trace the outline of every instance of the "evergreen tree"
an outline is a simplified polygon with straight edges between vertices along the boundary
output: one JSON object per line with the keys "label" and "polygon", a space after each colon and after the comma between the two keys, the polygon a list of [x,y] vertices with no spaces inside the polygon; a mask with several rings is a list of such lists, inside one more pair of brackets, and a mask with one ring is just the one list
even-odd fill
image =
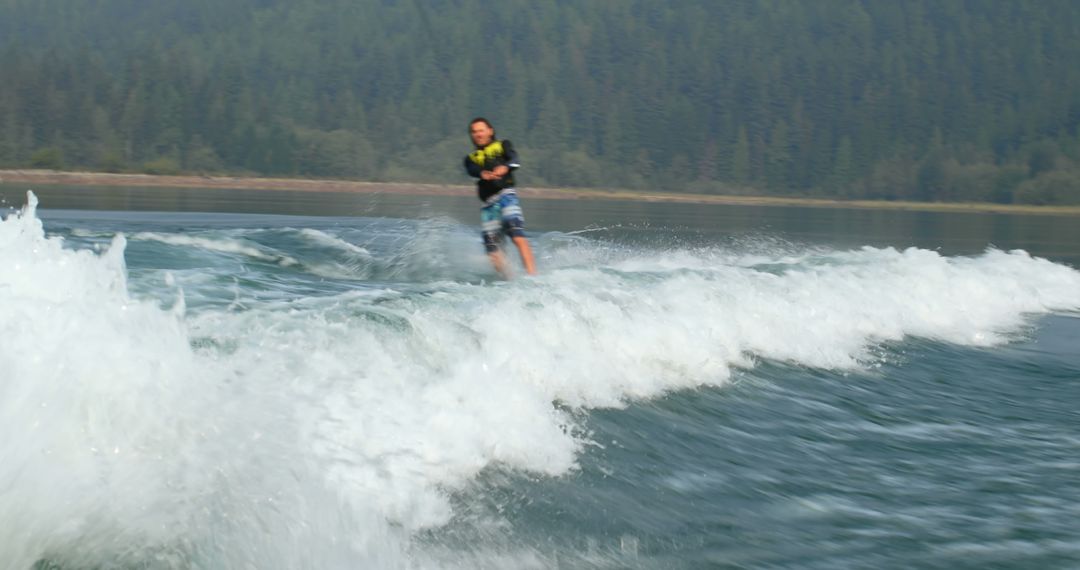
{"label": "evergreen tree", "polygon": [[710,191],[736,187],[761,192],[919,199],[1069,200],[1069,192],[1046,192],[1049,183],[1076,177],[1080,142],[1080,4],[1069,0],[950,2],[936,0],[781,2],[762,0],[631,0],[612,2],[506,0],[497,4],[362,0],[221,0],[217,2],[101,0],[90,3],[0,0],[0,165],[14,167],[42,164],[54,149],[68,168],[136,169],[142,167],[275,175],[379,177],[401,180],[462,181],[455,164],[415,167],[417,155],[453,161],[469,146],[462,124],[476,114],[490,117],[526,154],[533,181]]}
{"label": "evergreen tree", "polygon": [[741,185],[745,185],[749,182],[750,172],[750,155],[749,142],[745,127],[740,127],[734,147],[731,169],[731,177],[734,182]]}

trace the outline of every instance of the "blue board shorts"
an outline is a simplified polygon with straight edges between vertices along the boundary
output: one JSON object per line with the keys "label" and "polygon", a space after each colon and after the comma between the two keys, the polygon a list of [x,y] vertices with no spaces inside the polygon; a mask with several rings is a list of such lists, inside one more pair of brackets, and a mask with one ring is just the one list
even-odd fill
{"label": "blue board shorts", "polygon": [[485,248],[488,253],[497,251],[505,234],[514,237],[524,237],[524,221],[523,212],[516,194],[512,189],[505,189],[499,194],[491,198],[481,209],[481,216],[482,232]]}

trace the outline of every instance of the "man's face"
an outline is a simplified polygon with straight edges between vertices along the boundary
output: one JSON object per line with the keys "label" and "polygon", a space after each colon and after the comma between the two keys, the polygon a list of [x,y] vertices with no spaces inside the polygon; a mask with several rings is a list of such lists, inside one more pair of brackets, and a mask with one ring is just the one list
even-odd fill
{"label": "man's face", "polygon": [[470,127],[470,132],[472,140],[477,147],[484,147],[491,143],[494,134],[494,130],[484,122],[480,121],[473,123]]}

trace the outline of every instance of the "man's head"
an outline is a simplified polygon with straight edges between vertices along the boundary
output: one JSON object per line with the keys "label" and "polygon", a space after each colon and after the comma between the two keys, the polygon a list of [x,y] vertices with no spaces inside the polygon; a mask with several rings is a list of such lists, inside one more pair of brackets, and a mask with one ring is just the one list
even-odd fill
{"label": "man's head", "polygon": [[471,138],[476,147],[481,148],[486,146],[494,140],[495,132],[490,122],[486,119],[482,117],[477,117],[470,122],[469,129]]}

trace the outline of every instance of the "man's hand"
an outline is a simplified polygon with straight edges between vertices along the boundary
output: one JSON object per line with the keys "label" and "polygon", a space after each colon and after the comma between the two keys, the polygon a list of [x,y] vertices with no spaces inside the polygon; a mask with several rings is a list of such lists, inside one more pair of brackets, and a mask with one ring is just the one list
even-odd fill
{"label": "man's hand", "polygon": [[484,180],[495,180],[500,179],[508,173],[510,169],[505,165],[499,165],[489,171],[488,170],[482,171],[480,177]]}

